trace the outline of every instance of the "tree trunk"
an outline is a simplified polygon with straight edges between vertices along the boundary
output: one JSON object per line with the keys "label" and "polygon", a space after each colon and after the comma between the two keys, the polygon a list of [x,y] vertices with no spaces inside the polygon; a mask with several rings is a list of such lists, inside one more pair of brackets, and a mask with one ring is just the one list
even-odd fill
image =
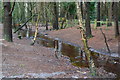
{"label": "tree trunk", "polygon": [[115,37],[118,37],[119,35],[119,31],[118,18],[118,3],[116,2],[113,3],[113,8],[114,20],[114,27],[115,33]]}
{"label": "tree trunk", "polygon": [[10,42],[14,41],[12,39],[12,14],[9,14],[10,10],[11,12],[11,7],[10,2],[4,2],[4,21],[3,25],[4,23],[3,33],[3,37],[6,41]]}
{"label": "tree trunk", "polygon": [[46,30],[48,30],[48,21],[46,19]]}
{"label": "tree trunk", "polygon": [[[97,21],[100,21],[100,2],[97,2]],[[100,22],[97,22],[97,26],[100,26]]]}
{"label": "tree trunk", "polygon": [[26,21],[25,14],[25,3],[23,2],[21,2],[19,8],[20,6],[20,13],[18,13],[22,15],[20,15],[21,19],[20,17],[22,23],[24,23]]}
{"label": "tree trunk", "polygon": [[81,10],[82,20],[84,18],[83,15],[83,4],[84,3],[80,2],[80,6]]}
{"label": "tree trunk", "polygon": [[[112,2],[109,3],[108,12],[108,21],[112,21]],[[112,23],[108,23],[108,26],[112,26]]]}
{"label": "tree trunk", "polygon": [[58,26],[58,13],[57,8],[57,4],[58,3],[54,2],[54,16],[53,29],[56,30],[54,29],[58,30],[59,29]]}
{"label": "tree trunk", "polygon": [[46,30],[48,30],[48,24],[49,20],[48,22],[48,16],[47,11],[45,7],[48,5],[44,3],[44,7],[45,13],[45,18]]}
{"label": "tree trunk", "polygon": [[114,21],[115,31],[115,37],[118,37],[119,35],[119,31],[118,20],[116,20]]}
{"label": "tree trunk", "polygon": [[92,74],[93,75],[95,76],[96,74],[95,66],[93,60],[91,56],[91,51],[89,49],[87,40],[86,36],[85,32],[86,33],[84,29],[84,27],[81,13],[81,9],[79,8],[79,4],[80,3],[76,2],[77,10],[77,15],[79,23],[80,28],[79,26],[80,30],[81,36],[84,47],[84,52],[86,53],[87,59],[89,63],[89,67]]}
{"label": "tree trunk", "polygon": [[118,53],[120,57],[120,36],[119,34],[118,41]]}
{"label": "tree trunk", "polygon": [[92,36],[90,23],[90,17],[89,13],[90,15],[89,10],[90,6],[90,2],[86,2],[85,5],[86,10],[85,8],[86,12],[85,10],[86,14],[85,12],[86,16],[85,14],[85,22],[86,34],[87,37],[91,37]]}

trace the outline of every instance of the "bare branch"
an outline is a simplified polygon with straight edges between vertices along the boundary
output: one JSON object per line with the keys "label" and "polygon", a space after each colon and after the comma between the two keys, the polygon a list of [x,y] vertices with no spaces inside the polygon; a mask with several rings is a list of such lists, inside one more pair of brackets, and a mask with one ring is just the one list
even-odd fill
{"label": "bare branch", "polygon": [[102,28],[100,28],[102,34],[103,34],[105,41],[106,46],[109,53],[111,53],[110,49],[108,45],[106,36],[105,35],[102,30]]}
{"label": "bare branch", "polygon": [[9,15],[12,15],[12,13],[14,10],[15,4],[15,0],[14,2],[10,12],[9,11]]}

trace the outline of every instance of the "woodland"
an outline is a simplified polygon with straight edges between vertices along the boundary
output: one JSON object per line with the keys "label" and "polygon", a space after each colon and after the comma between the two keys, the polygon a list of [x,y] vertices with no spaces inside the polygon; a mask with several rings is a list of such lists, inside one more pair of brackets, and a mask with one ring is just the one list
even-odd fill
{"label": "woodland", "polygon": [[120,80],[120,10],[120,2],[83,2],[85,1],[77,2],[0,2],[0,40],[0,44],[2,47],[2,76],[3,80],[7,78],[35,78],[52,79],[50,78],[57,79],[85,79],[96,79],[94,80],[101,79]]}

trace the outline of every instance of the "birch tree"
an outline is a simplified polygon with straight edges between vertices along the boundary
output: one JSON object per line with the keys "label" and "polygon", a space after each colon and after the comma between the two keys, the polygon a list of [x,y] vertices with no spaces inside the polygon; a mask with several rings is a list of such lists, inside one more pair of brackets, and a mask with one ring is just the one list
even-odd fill
{"label": "birch tree", "polygon": [[93,75],[95,76],[96,75],[95,66],[91,56],[91,51],[89,49],[87,39],[86,34],[83,23],[82,18],[81,12],[81,8],[79,8],[79,4],[80,3],[76,2],[77,9],[77,13],[79,24],[80,31],[83,44],[84,48],[84,52],[86,53],[87,59],[89,63],[89,67],[92,74]]}

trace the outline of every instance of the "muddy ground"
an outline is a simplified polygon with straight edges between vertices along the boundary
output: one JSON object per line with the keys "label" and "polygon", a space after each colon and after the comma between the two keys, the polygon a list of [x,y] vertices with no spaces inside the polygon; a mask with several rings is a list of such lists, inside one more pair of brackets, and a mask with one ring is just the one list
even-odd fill
{"label": "muddy ground", "polygon": [[[79,68],[72,65],[71,64],[68,57],[64,56],[59,59],[56,58],[54,52],[55,51],[51,48],[47,48],[36,44],[33,46],[30,45],[32,41],[31,40],[26,38],[18,39],[16,34],[14,34],[14,42],[11,43],[4,40],[3,39],[1,44],[2,48],[2,71],[3,77],[10,78],[18,77],[19,78],[90,78],[92,77],[88,68]],[[56,31],[45,31],[44,33],[49,35],[53,37],[57,37],[63,39],[63,40],[72,42],[77,44],[81,44],[79,31],[76,27],[72,27],[74,28],[70,28]],[[103,35],[101,34],[99,29],[95,30],[93,30],[93,38],[89,39],[89,45],[94,48],[97,49],[104,51],[106,47],[104,41]],[[110,28],[107,29],[109,30],[102,30],[105,32],[108,39],[108,43],[110,44],[111,51],[116,52],[117,50],[118,45],[117,44],[117,40],[112,37],[114,37],[113,30]],[[110,78],[111,77],[115,77],[115,74],[111,73],[107,73],[102,67],[96,70],[99,72],[99,73],[97,77],[103,78],[101,77],[106,77]],[[2,24],[0,27],[0,31],[2,31]],[[96,35],[100,34],[99,35],[99,36]]]}

